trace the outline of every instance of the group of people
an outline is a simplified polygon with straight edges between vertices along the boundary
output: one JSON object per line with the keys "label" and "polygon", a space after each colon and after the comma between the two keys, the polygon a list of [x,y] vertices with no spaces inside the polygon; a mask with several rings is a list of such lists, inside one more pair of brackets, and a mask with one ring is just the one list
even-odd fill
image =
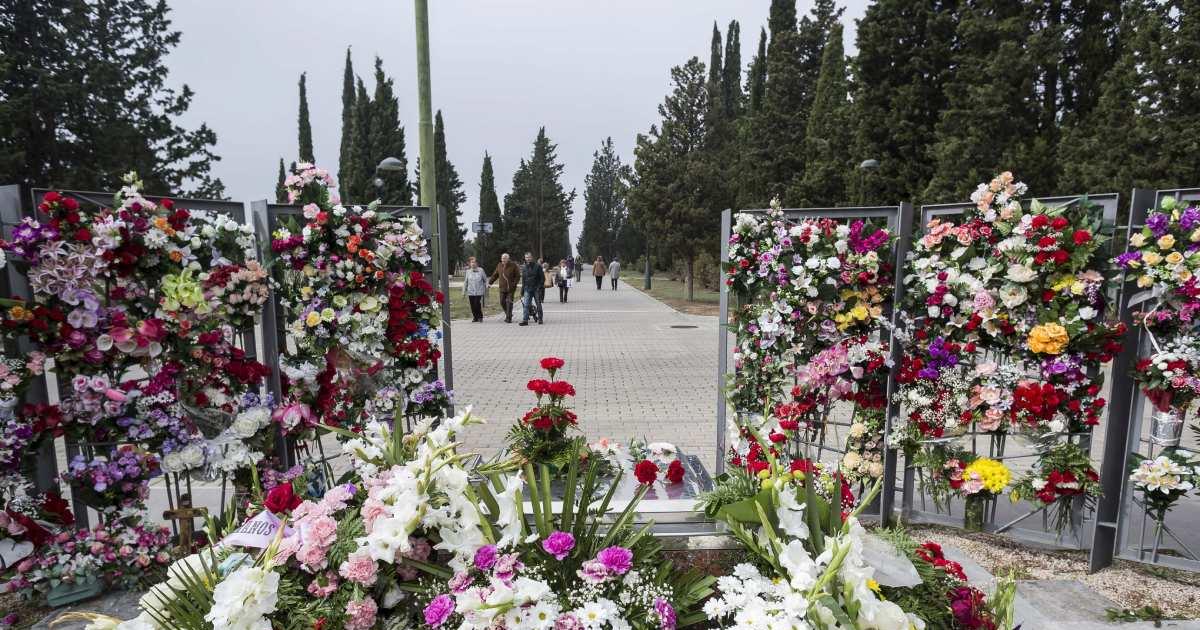
{"label": "group of people", "polygon": [[[552,273],[546,261],[535,260],[530,252],[525,252],[523,264],[519,265],[511,260],[508,253],[502,254],[501,259],[494,271],[489,275],[479,266],[476,257],[470,257],[464,275],[463,291],[470,303],[473,322],[483,322],[483,302],[489,288],[494,282],[498,285],[501,306],[507,323],[513,323],[514,298],[519,285],[523,312],[519,325],[527,326],[531,317],[539,325],[544,324],[544,311],[543,304],[547,288],[555,286],[559,289],[559,302],[567,303],[569,290],[573,284],[581,279],[583,263],[579,257],[562,259]],[[620,272],[620,263],[616,258],[607,266],[599,255],[593,264],[593,274],[596,280],[597,290],[601,290],[604,277],[610,277],[612,289],[616,291]]]}

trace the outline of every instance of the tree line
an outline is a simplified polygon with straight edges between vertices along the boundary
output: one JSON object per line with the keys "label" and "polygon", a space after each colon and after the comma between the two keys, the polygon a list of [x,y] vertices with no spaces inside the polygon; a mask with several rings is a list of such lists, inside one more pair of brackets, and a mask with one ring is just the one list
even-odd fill
{"label": "tree line", "polygon": [[762,208],[776,195],[789,207],[893,205],[901,201],[932,203],[964,200],[975,183],[988,180],[998,169],[1013,170],[1037,193],[1119,192],[1126,195],[1133,186],[1164,187],[1194,184],[1200,167],[1195,130],[1200,122],[1200,38],[1200,0],[1049,0],[1017,3],[1006,0],[875,0],[856,25],[856,55],[848,58],[843,48],[842,9],[832,0],[816,0],[808,14],[798,16],[795,0],[772,0],[767,27],[759,32],[757,52],[742,71],[739,23],[731,22],[723,35],[714,23],[709,62],[693,57],[670,70],[671,88],[659,108],[659,120],[638,137],[627,199],[629,220],[652,239],[654,253],[686,262],[690,277],[697,258],[718,252],[719,213],[725,208]]}

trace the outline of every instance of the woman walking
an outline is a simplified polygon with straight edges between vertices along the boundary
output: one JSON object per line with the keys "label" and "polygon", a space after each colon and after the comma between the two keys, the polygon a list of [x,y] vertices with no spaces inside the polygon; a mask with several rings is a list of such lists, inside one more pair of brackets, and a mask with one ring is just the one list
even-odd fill
{"label": "woman walking", "polygon": [[539,319],[544,319],[544,304],[546,289],[554,285],[554,276],[549,273],[548,262],[542,262],[541,265],[543,272],[543,282],[538,293],[538,313]]}
{"label": "woman walking", "polygon": [[593,265],[593,275],[595,278],[596,286],[597,290],[601,290],[603,285],[603,280],[607,272],[607,268],[601,256],[597,256]]}
{"label": "woman walking", "polygon": [[571,280],[572,272],[569,259],[562,259],[560,263],[557,274],[555,276],[555,281],[558,287],[560,300],[561,303],[566,303]]}
{"label": "woman walking", "polygon": [[472,314],[472,322],[483,322],[483,301],[488,289],[488,276],[478,265],[474,256],[468,258],[468,267],[464,272],[464,279],[463,290],[469,301]]}

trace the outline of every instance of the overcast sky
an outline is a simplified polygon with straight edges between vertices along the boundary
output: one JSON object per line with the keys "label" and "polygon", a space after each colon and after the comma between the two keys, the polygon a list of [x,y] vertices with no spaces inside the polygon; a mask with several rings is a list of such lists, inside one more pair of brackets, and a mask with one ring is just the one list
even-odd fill
{"label": "overcast sky", "polygon": [[[448,155],[465,183],[467,228],[478,217],[478,181],[484,150],[492,154],[501,204],[519,160],[530,153],[538,127],[544,124],[565,166],[565,186],[579,191],[571,237],[573,246],[582,224],[584,180],[596,148],[610,135],[623,159],[631,164],[635,135],[657,120],[656,108],[668,90],[669,68],[696,54],[707,64],[712,24],[715,19],[723,32],[731,19],[741,22],[744,65],[752,58],[771,3],[767,0],[429,0],[433,103],[446,120]],[[346,46],[352,46],[355,68],[372,91],[373,58],[378,54],[396,85],[411,167],[418,156],[414,24],[411,0],[344,0],[340,2],[305,0],[171,0],[173,27],[183,32],[181,44],[167,58],[173,84],[187,83],[197,94],[184,122],[192,127],[204,120],[218,135],[216,175],[224,181],[230,198],[243,201],[272,197],[279,157],[292,162],[297,154],[297,83],[300,72],[308,72],[308,93],[317,163],[336,173],[340,138],[342,72]],[[847,51],[853,51],[854,20],[861,17],[867,0],[848,0],[845,17]],[[808,13],[811,0],[799,0],[798,12]]]}

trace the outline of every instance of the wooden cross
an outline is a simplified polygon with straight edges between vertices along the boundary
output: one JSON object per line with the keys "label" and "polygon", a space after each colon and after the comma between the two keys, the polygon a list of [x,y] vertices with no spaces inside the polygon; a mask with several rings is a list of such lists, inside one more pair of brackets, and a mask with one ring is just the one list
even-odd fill
{"label": "wooden cross", "polygon": [[193,523],[194,518],[207,516],[208,510],[204,507],[192,507],[190,494],[182,494],[179,498],[177,509],[163,511],[163,519],[179,520],[178,533],[179,546],[178,550],[183,556],[192,553],[192,537],[194,532]]}

